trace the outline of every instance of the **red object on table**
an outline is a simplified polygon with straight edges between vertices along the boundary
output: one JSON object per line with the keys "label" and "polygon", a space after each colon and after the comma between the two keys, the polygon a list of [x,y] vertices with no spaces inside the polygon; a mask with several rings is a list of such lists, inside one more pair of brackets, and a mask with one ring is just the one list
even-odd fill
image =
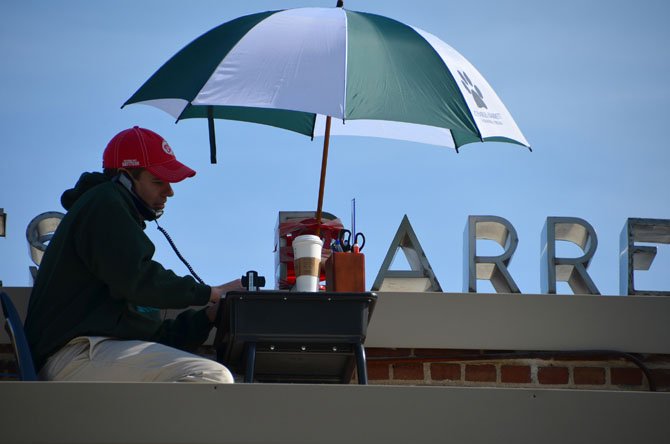
{"label": "red object on table", "polygon": [[[305,234],[316,234],[318,225],[315,217],[297,218],[278,222],[275,250],[276,284],[276,289],[289,289],[295,285],[295,279],[294,258],[292,242],[298,236]],[[322,220],[320,227],[320,238],[324,241],[322,252],[322,265],[319,280],[323,282],[326,278],[323,265],[331,254],[330,245],[333,240],[337,238],[343,226],[339,219],[335,218],[331,220]]]}

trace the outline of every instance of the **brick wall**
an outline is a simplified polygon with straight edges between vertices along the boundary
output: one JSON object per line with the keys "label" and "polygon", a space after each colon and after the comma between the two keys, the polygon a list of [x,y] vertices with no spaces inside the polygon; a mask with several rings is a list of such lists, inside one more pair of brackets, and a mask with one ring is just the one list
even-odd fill
{"label": "brick wall", "polygon": [[[474,350],[413,349],[366,348],[369,384],[516,387],[622,390],[650,390],[649,382],[640,367],[624,357],[602,353],[509,352]],[[670,391],[670,355],[634,355],[647,369],[658,391]]]}
{"label": "brick wall", "polygon": [[[650,389],[649,382],[640,368],[632,362],[622,357],[602,354],[569,353],[509,352],[474,350],[412,349],[366,348],[369,384],[385,385],[418,385],[500,387],[521,387],[620,390],[635,390],[646,391]],[[670,391],[670,355],[635,355],[647,369],[658,391]],[[16,365],[11,345],[0,343],[0,373],[16,373]],[[213,359],[215,355],[213,348],[205,346],[199,349],[199,354]],[[0,376],[0,380],[14,379],[7,376]],[[356,383],[355,374],[352,383]]]}

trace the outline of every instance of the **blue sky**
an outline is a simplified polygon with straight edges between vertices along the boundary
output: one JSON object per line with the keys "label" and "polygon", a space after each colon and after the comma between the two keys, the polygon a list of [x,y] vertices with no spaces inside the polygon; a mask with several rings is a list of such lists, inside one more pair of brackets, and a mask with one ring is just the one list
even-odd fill
{"label": "blue sky", "polygon": [[[469,215],[496,215],[511,221],[521,240],[509,270],[523,293],[539,293],[541,234],[547,216],[580,217],[595,227],[599,245],[589,271],[602,294],[618,295],[619,235],[629,217],[670,219],[670,156],[665,135],[670,97],[669,3],[662,1],[494,1],[345,1],[345,8],[389,16],[428,31],[451,45],[477,67],[502,99],[533,148],[533,152],[507,143],[468,144],[459,154],[444,148],[391,140],[341,137],[332,139],[323,208],[349,224],[351,198],[357,201],[357,227],[366,234],[366,274],[369,287],[375,278],[403,216],[407,215],[445,292],[462,291],[463,231]],[[308,211],[316,208],[322,140],[248,123],[216,121],[220,163],[209,165],[207,123],[196,119],[175,124],[172,117],[152,107],[133,105],[120,110],[124,101],[173,54],[207,30],[239,16],[261,11],[304,6],[332,7],[336,1],[26,1],[10,0],[0,3],[0,96],[4,105],[0,109],[0,206],[8,215],[8,236],[0,239],[0,278],[5,286],[28,286],[30,260],[25,233],[29,220],[46,211],[63,211],[59,196],[85,171],[101,170],[101,152],[112,135],[135,124],[152,129],[167,139],[181,160],[199,172],[195,178],[175,185],[175,195],[160,221],[199,274],[210,284],[223,283],[255,268],[274,286],[274,233],[278,211]],[[650,271],[636,273],[637,288],[670,290],[670,249],[663,244]],[[157,246],[156,259],[181,274],[188,272],[152,223],[146,230]],[[579,256],[578,249],[563,245],[559,251],[566,256]],[[491,286],[480,281],[479,291],[489,291]],[[560,293],[571,293],[566,285],[559,285]]]}

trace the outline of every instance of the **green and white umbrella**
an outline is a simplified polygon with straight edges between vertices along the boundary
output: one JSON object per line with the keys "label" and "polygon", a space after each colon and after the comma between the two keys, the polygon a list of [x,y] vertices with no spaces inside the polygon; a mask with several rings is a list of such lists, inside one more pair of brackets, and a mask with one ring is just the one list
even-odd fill
{"label": "green and white umbrella", "polygon": [[304,8],[264,12],[241,17],[216,27],[190,43],[168,61],[124,104],[142,103],[160,108],[178,120],[190,118],[208,118],[212,145],[212,162],[215,162],[214,118],[237,120],[271,125],[313,137],[323,134],[325,138],[318,214],[321,210],[329,134],[386,137],[457,148],[472,142],[502,141],[530,147],[507,109],[481,74],[459,53],[432,34],[383,16],[338,8]]}

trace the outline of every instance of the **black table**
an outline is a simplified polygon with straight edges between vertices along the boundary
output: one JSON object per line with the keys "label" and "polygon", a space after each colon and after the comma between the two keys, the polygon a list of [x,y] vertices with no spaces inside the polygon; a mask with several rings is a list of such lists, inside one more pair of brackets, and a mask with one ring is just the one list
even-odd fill
{"label": "black table", "polygon": [[244,374],[246,382],[348,383],[352,376],[355,365],[359,384],[367,384],[367,376],[364,343],[368,325],[377,297],[374,293],[352,293],[326,292],[306,293],[282,291],[258,291],[254,292],[230,292],[220,306],[218,331],[214,342],[217,352],[217,360],[235,372]]}

